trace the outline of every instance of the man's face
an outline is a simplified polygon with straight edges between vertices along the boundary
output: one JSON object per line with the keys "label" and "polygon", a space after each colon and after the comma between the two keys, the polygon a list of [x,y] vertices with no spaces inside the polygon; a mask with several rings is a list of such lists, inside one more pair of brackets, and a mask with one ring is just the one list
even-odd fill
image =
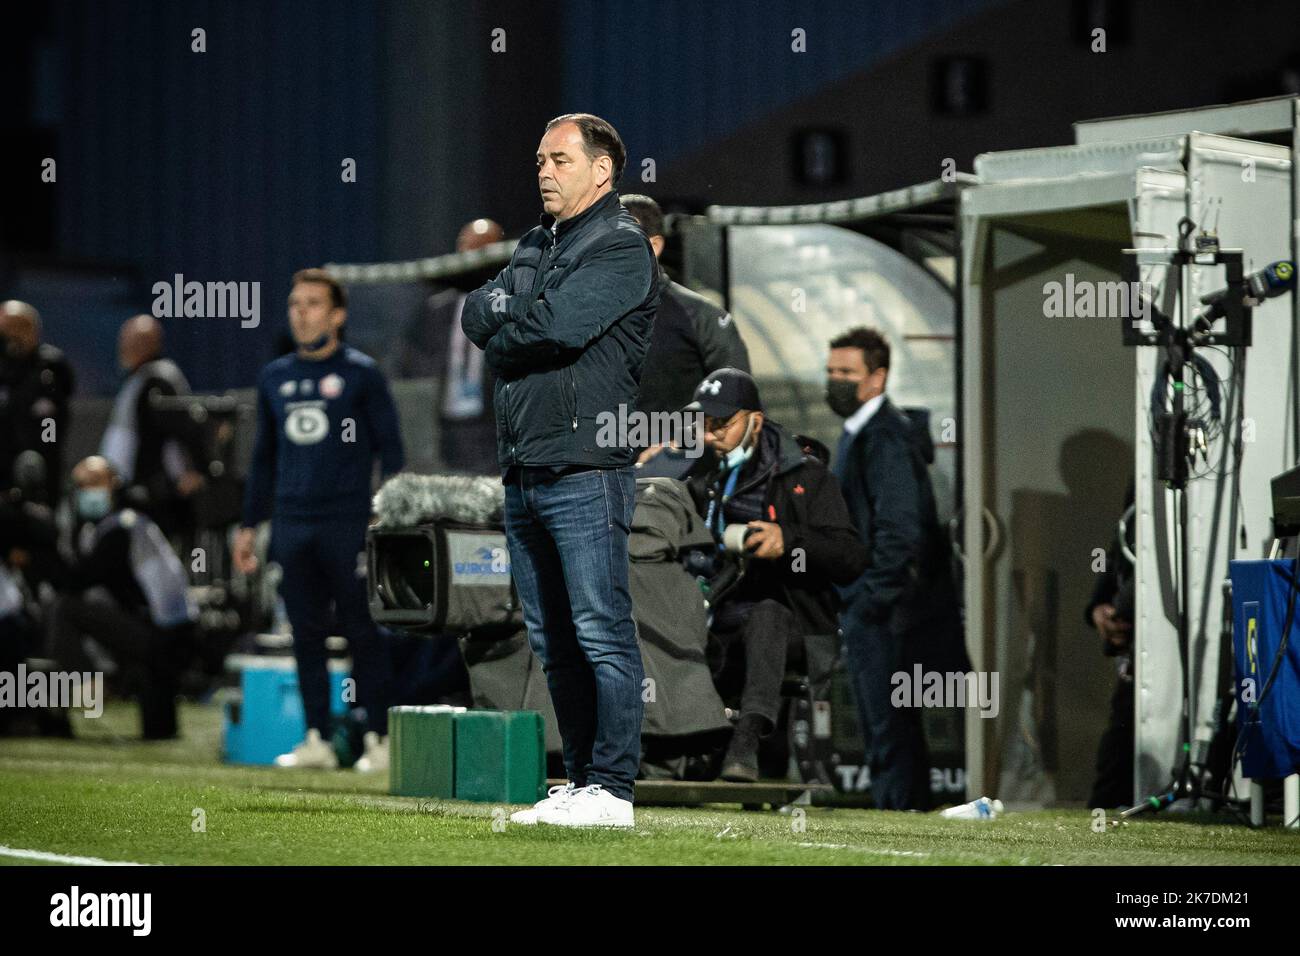
{"label": "man's face", "polygon": [[84,489],[100,488],[112,490],[114,485],[113,473],[94,458],[80,462],[73,470],[72,476],[75,488],[79,490]]}
{"label": "man's face", "polygon": [[754,418],[754,425],[750,432],[750,443],[756,441],[763,422],[763,416],[761,412],[741,410],[726,418],[717,418],[710,416],[704,416],[703,426],[704,430],[704,442],[719,459],[734,449],[744,437],[747,425],[751,416]]}
{"label": "man's face", "polygon": [[504,238],[504,234],[500,226],[492,220],[481,218],[467,223],[458,234],[456,245],[456,252],[469,252],[500,241]]}
{"label": "man's face", "polygon": [[119,332],[117,350],[119,367],[128,372],[133,371],[139,363],[138,358],[139,351],[125,324]]}
{"label": "man's face", "polygon": [[852,380],[858,383],[857,398],[860,402],[865,402],[884,392],[888,370],[883,368],[872,371],[867,367],[863,350],[859,348],[845,347],[830,350],[826,368],[828,380]]}
{"label": "man's face", "polygon": [[293,287],[288,302],[289,317],[292,335],[297,344],[306,345],[312,343],[322,335],[337,331],[343,323],[347,312],[343,309],[333,306],[330,288],[326,284],[318,282],[300,282]]}
{"label": "man's face", "polygon": [[16,358],[25,358],[31,355],[38,343],[38,336],[34,319],[27,313],[19,311],[0,311],[0,334],[4,337],[10,355]]}
{"label": "man's face", "polygon": [[581,131],[575,123],[562,123],[547,131],[540,143],[536,156],[539,188],[544,211],[561,221],[579,214],[594,202],[604,188],[612,182],[612,160],[606,155],[597,155],[593,161],[584,151]]}

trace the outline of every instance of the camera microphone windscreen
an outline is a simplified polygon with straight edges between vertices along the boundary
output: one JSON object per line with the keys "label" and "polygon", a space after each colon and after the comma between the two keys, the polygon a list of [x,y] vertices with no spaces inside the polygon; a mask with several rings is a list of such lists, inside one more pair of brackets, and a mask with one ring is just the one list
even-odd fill
{"label": "camera microphone windscreen", "polygon": [[1292,262],[1284,260],[1275,262],[1242,278],[1240,288],[1228,287],[1201,296],[1200,303],[1209,306],[1198,319],[1212,321],[1226,314],[1225,304],[1233,294],[1239,294],[1243,297],[1259,301],[1277,296],[1291,290],[1295,283],[1295,268]]}

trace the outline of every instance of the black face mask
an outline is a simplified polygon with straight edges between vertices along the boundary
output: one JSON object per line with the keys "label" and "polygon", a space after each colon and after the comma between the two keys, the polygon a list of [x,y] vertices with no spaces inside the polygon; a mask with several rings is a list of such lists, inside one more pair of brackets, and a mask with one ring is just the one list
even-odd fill
{"label": "black face mask", "polygon": [[297,350],[301,353],[309,353],[317,351],[325,347],[330,340],[330,334],[326,332],[307,343],[297,344]]}
{"label": "black face mask", "polygon": [[857,397],[858,381],[836,379],[827,381],[825,398],[828,405],[835,414],[843,418],[849,417],[860,408],[863,403]]}

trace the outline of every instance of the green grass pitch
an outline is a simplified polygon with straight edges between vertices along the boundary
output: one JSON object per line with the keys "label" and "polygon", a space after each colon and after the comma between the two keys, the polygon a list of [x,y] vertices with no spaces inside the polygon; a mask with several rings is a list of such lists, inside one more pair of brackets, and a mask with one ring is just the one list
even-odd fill
{"label": "green grass pitch", "polygon": [[[570,864],[767,865],[1195,865],[1294,864],[1300,861],[1300,832],[1273,827],[1257,831],[1219,819],[1186,816],[1145,819],[1100,834],[1092,831],[1090,814],[1084,809],[1013,813],[993,822],[947,821],[933,815],[811,808],[802,817],[729,808],[639,808],[633,832],[568,831],[506,824],[509,807],[388,796],[386,779],[343,771],[329,773],[226,766],[219,762],[220,715],[217,706],[186,706],[181,714],[184,740],[148,744],[131,739],[137,721],[134,707],[116,703],[97,721],[73,717],[77,740],[0,739],[0,846],[25,850],[150,864],[541,865]],[[0,854],[0,865],[25,862]]]}

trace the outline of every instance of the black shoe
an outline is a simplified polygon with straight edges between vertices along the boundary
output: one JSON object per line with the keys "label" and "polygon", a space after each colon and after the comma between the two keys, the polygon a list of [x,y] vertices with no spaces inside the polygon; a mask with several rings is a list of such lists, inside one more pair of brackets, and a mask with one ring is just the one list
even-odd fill
{"label": "black shoe", "polygon": [[756,754],[749,760],[727,758],[724,762],[720,775],[720,779],[730,782],[747,783],[756,783],[759,778],[757,756]]}
{"label": "black shoe", "polygon": [[758,754],[760,730],[764,723],[763,718],[744,716],[738,722],[723,760],[720,778],[726,781],[752,783],[759,779]]}

